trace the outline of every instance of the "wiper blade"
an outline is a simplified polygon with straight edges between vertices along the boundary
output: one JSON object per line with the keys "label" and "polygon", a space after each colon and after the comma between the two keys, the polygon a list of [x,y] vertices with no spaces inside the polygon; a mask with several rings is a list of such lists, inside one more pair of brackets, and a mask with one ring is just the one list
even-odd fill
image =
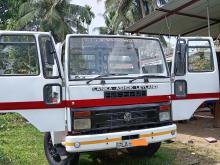
{"label": "wiper blade", "polygon": [[129,81],[129,83],[131,83],[136,80],[138,79],[147,78],[148,81],[148,78],[169,78],[167,76],[155,75],[143,75],[141,76],[136,77]]}
{"label": "wiper blade", "polygon": [[110,74],[106,74],[100,75],[87,81],[86,83],[88,84],[94,80],[96,80],[104,77],[115,76],[120,76],[129,75],[127,74],[120,74],[112,73],[108,73]]}

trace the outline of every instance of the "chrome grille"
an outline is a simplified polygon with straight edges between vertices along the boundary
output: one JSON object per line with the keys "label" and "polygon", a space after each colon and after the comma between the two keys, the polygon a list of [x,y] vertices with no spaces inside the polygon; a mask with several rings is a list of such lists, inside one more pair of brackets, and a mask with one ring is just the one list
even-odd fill
{"label": "chrome grille", "polygon": [[104,97],[107,98],[121,98],[136,97],[140,97],[147,96],[147,91],[145,90],[131,90],[129,91],[105,91],[104,93]]}
{"label": "chrome grille", "polygon": [[[157,107],[153,108],[138,108],[127,110],[123,109],[106,111],[99,111],[93,112],[92,119],[92,129],[111,129],[124,127],[133,126],[147,125],[159,122],[159,111]],[[125,119],[126,114],[130,114],[130,120]]]}

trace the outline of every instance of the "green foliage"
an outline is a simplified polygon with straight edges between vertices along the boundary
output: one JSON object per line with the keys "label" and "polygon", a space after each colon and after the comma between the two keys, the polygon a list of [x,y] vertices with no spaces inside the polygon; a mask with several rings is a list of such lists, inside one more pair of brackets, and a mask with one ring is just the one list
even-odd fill
{"label": "green foliage", "polygon": [[[125,29],[141,19],[148,14],[154,11],[155,9],[155,1],[153,0],[106,0],[105,2],[105,6],[106,10],[103,16],[104,17],[106,26],[94,28],[94,30],[98,30],[100,34],[124,34]],[[163,36],[159,36],[159,38],[164,46],[167,46],[165,38]],[[102,0],[97,0],[100,1]]]}
{"label": "green foliage", "polygon": [[104,17],[106,25],[106,27],[99,27],[93,30],[99,30],[103,35],[103,33],[110,34],[122,34],[124,33],[124,29],[143,17],[141,11],[140,1],[138,0],[106,0],[105,3],[106,13],[105,11]]}
{"label": "green foliage", "polygon": [[117,27],[114,24],[115,15],[115,11],[108,11],[110,12],[105,12],[103,16],[105,21],[105,25],[107,25],[102,27],[97,27],[92,30],[94,31],[98,30],[100,34],[107,34],[111,35],[118,34],[122,34],[123,32],[123,27],[121,25]]}
{"label": "green foliage", "polygon": [[56,41],[64,41],[66,34],[71,33],[88,33],[87,25],[91,24],[92,19],[96,16],[94,14],[91,10],[91,7],[87,6],[84,7],[72,4],[71,5],[69,0],[39,0],[35,1],[31,0],[6,0],[8,1],[2,0],[4,1],[0,1],[0,29],[5,30],[20,30],[43,31],[51,31]]}
{"label": "green foliage", "polygon": [[[106,12],[105,12],[104,16],[107,30],[104,31],[109,32],[107,33],[111,32],[111,34],[122,34],[124,29],[128,27],[137,21],[144,17],[143,13],[142,15],[142,10],[144,10],[144,9],[143,5],[145,4],[145,7],[148,8],[150,7],[146,6],[147,5],[153,5],[151,0],[148,0],[147,3],[148,4],[142,2],[145,2],[141,0],[106,0],[105,3]],[[102,27],[98,29],[102,31],[104,28]]]}
{"label": "green foliage", "polygon": [[43,0],[33,1],[29,0],[21,5],[19,9],[19,18],[17,26],[17,30],[30,30],[51,31],[56,41],[64,41],[66,34],[71,33],[76,33],[80,32],[83,33],[87,33],[88,31],[85,25],[89,25],[94,17],[94,14],[89,6],[82,7],[77,5],[71,4],[66,0]]}
{"label": "green foliage", "polygon": [[21,116],[17,114],[1,114],[0,117],[0,164],[15,165],[23,165],[36,164],[47,165],[47,160],[46,162],[43,150],[43,136],[38,130],[34,128],[29,124],[27,122],[25,119],[21,118]]}
{"label": "green foliage", "polygon": [[8,5],[7,1],[1,1],[0,4],[0,23],[3,24],[7,21],[7,13],[9,12],[6,12],[8,7]]}
{"label": "green foliage", "polygon": [[18,19],[18,14],[19,6],[23,3],[27,1],[28,0],[1,0],[0,3],[0,30],[11,30],[15,29],[16,22]]}

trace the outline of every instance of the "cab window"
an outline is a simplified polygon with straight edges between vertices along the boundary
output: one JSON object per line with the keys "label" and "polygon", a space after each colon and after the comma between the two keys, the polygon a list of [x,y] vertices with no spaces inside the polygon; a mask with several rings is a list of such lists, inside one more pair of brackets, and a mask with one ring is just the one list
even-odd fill
{"label": "cab window", "polygon": [[53,43],[50,37],[51,36],[41,36],[39,37],[39,41],[41,56],[43,65],[43,69],[44,77],[47,78],[58,78],[59,76],[59,72],[58,68],[56,51],[54,47]]}
{"label": "cab window", "polygon": [[39,75],[40,72],[39,69],[38,55],[35,37],[31,35],[4,35],[0,36],[0,75],[17,75],[15,76],[23,75],[21,76],[30,75]]}
{"label": "cab window", "polygon": [[211,46],[209,41],[207,40],[199,41],[194,40],[190,40],[188,43],[188,68],[189,72],[210,72],[214,70],[213,63]]}

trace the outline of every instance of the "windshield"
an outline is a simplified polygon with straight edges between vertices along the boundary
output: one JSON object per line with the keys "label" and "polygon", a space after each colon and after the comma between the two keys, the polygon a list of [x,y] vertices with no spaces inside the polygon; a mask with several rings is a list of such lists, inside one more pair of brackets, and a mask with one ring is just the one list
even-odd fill
{"label": "windshield", "polygon": [[71,37],[69,45],[69,75],[70,79],[75,79],[80,76],[84,75],[85,78],[93,75],[116,74],[139,74],[160,75],[166,73],[166,69],[163,56],[162,50],[160,44],[158,40],[150,39],[132,38],[108,37],[87,37],[83,36],[81,37]]}

